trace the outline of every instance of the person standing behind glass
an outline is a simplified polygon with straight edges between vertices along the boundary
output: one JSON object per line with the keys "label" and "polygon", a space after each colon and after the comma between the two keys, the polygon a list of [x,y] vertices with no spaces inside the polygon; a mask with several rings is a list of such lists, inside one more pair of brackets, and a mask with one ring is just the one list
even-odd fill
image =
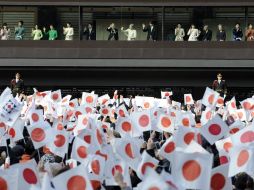
{"label": "person standing behind glass", "polygon": [[224,30],[222,25],[220,24],[219,23],[217,32],[216,37],[217,41],[226,41],[226,34],[225,30]]}
{"label": "person standing behind glass", "polygon": [[147,40],[156,41],[157,41],[157,29],[152,21],[150,21],[149,24],[149,26],[147,26],[144,24],[142,24],[142,26],[143,32],[147,32]]}
{"label": "person standing behind glass", "polygon": [[74,30],[72,26],[71,27],[71,23],[67,23],[65,28],[64,26],[63,29],[63,33],[65,36],[65,40],[69,41],[72,40],[73,40],[74,32]]}
{"label": "person standing behind glass", "polygon": [[128,29],[124,30],[124,27],[121,27],[121,31],[127,36],[127,41],[134,41],[135,40],[137,36],[137,32],[134,28],[134,24],[130,24]]}
{"label": "person standing behind glass", "polygon": [[179,23],[175,29],[175,41],[184,41],[185,33],[184,29],[181,27],[181,23],[180,25]]}
{"label": "person standing behind glass", "polygon": [[240,25],[238,22],[235,26],[235,28],[233,30],[233,40],[236,41],[242,41],[243,33],[241,27],[240,29]]}
{"label": "person standing behind glass", "polygon": [[9,40],[11,31],[10,30],[7,26],[7,23],[4,23],[3,26],[0,31],[0,36],[1,40]]}
{"label": "person standing behind glass", "polygon": [[187,34],[189,36],[188,41],[198,41],[197,37],[198,38],[200,34],[200,31],[194,27],[196,26],[192,24]]}
{"label": "person standing behind glass", "polygon": [[33,38],[33,40],[41,40],[41,39],[43,36],[42,32],[38,27],[38,25],[35,25],[35,28],[32,28],[32,32],[31,35]]}
{"label": "person standing behind glass", "polygon": [[24,38],[25,33],[25,29],[23,25],[24,25],[24,23],[22,20],[18,22],[18,26],[16,27],[15,28],[15,33],[14,31],[15,36],[15,40],[23,40]]}
{"label": "person standing behind glass", "polygon": [[94,29],[92,24],[90,22],[87,27],[85,25],[83,35],[84,35],[84,39],[89,40],[96,40],[96,33]]}
{"label": "person standing behind glass", "polygon": [[107,30],[109,33],[108,40],[118,40],[119,38],[118,31],[119,30],[115,28],[115,24],[113,23],[111,23],[109,27],[108,26]]}
{"label": "person standing behind glass", "polygon": [[247,41],[254,41],[254,31],[253,26],[254,25],[250,24],[249,23],[248,28],[245,33],[245,35],[247,39]]}
{"label": "person standing behind glass", "polygon": [[208,27],[208,25],[204,25],[203,30],[201,34],[201,40],[204,41],[211,41],[212,39],[212,32]]}
{"label": "person standing behind glass", "polygon": [[53,25],[51,23],[50,28],[50,29],[47,33],[45,26],[43,29],[43,35],[46,37],[48,37],[48,40],[55,40],[59,37],[58,36],[57,30],[55,30]]}

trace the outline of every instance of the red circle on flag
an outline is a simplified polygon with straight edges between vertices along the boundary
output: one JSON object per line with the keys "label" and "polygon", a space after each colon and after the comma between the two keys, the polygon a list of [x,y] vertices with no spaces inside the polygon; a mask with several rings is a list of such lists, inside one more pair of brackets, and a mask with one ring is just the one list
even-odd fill
{"label": "red circle on flag", "polygon": [[221,132],[221,127],[217,124],[213,124],[211,125],[210,125],[208,129],[210,134],[215,135],[219,135]]}
{"label": "red circle on flag", "polygon": [[163,117],[161,120],[161,125],[166,128],[170,127],[171,125],[171,120],[167,117]]}
{"label": "red circle on flag", "polygon": [[147,190],[159,190],[161,189],[155,186],[152,187],[151,187]]}
{"label": "red circle on flag", "polygon": [[191,102],[191,97],[190,96],[186,96],[186,103]]}
{"label": "red circle on flag", "polygon": [[250,110],[252,106],[251,106],[250,102],[243,102],[243,108],[246,110]]}
{"label": "red circle on flag", "polygon": [[247,131],[245,132],[241,135],[240,140],[242,143],[249,143],[254,141],[254,132],[252,131]]}
{"label": "red circle on flag", "polygon": [[57,126],[57,130],[63,130],[64,128],[62,124],[60,122]]}
{"label": "red circle on flag", "polygon": [[44,140],[46,136],[46,135],[43,129],[39,128],[36,128],[32,130],[31,135],[32,140],[36,142],[40,142]]}
{"label": "red circle on flag", "polygon": [[226,183],[226,179],[225,179],[224,175],[223,175],[220,173],[216,173],[212,176],[211,181],[211,186],[212,190],[222,190],[224,187]]}
{"label": "red circle on flag", "polygon": [[240,167],[241,167],[247,163],[249,158],[249,152],[246,150],[242,150],[239,154],[237,160],[237,166]]}
{"label": "red circle on flag", "polygon": [[56,147],[62,147],[65,143],[66,141],[65,136],[64,136],[60,134],[56,135],[54,143]]}
{"label": "red circle on flag", "polygon": [[190,124],[190,122],[188,118],[183,118],[182,121],[183,126],[188,127]]}
{"label": "red circle on flag", "polygon": [[69,106],[72,107],[76,106],[75,105],[73,102],[69,102]]}
{"label": "red circle on flag", "polygon": [[95,154],[100,156],[104,158],[107,162],[108,159],[108,155],[106,154],[101,153],[100,150],[97,150]]}
{"label": "red circle on flag", "polygon": [[185,179],[185,180],[189,181],[193,181],[197,179],[200,176],[201,172],[201,167],[199,163],[197,161],[193,160],[188,160],[190,161],[185,162],[182,168],[182,173]]}
{"label": "red circle on flag", "polygon": [[223,98],[219,98],[217,101],[218,104],[224,104],[224,102]]}
{"label": "red circle on flag", "polygon": [[85,135],[84,137],[84,141],[89,144],[91,143],[91,135]]}
{"label": "red circle on flag", "polygon": [[109,109],[104,108],[102,111],[103,114],[106,115],[107,115],[109,111],[107,110]]}
{"label": "red circle on flag", "polygon": [[208,102],[209,104],[213,104],[214,102],[215,95],[213,94],[211,94],[208,98]]}
{"label": "red circle on flag", "polygon": [[4,179],[0,177],[0,186],[1,190],[8,190],[8,185],[5,179]]}
{"label": "red circle on flag", "polygon": [[100,126],[104,129],[108,129],[108,126],[106,124],[102,124],[102,126]]}
{"label": "red circle on flag", "polygon": [[82,121],[82,124],[86,126],[88,122],[88,120],[85,116]]}
{"label": "red circle on flag", "polygon": [[123,172],[123,170],[121,166],[119,165],[115,165],[112,169],[112,175],[115,176],[115,172],[117,171],[122,174]]}
{"label": "red circle on flag", "polygon": [[139,125],[142,127],[147,127],[149,123],[149,117],[146,115],[142,115],[139,119]]}
{"label": "red circle on flag", "polygon": [[184,137],[184,141],[188,146],[194,138],[195,137],[195,133],[193,132],[189,132],[185,134]]}
{"label": "red circle on flag", "polygon": [[14,138],[16,134],[16,132],[14,128],[10,128],[9,131],[9,135],[12,137],[10,138]]}
{"label": "red circle on flag", "polygon": [[86,98],[86,102],[90,104],[94,102],[92,101],[94,101],[92,96],[87,96]]}
{"label": "red circle on flag", "polygon": [[119,114],[121,117],[125,117],[125,114],[123,110],[121,109],[119,110]]}
{"label": "red circle on flag", "polygon": [[52,96],[53,100],[57,100],[59,97],[60,96],[56,93],[55,92]]}
{"label": "red circle on flag", "polygon": [[165,146],[164,150],[166,153],[170,153],[174,151],[175,149],[175,143],[174,142],[170,142]]}
{"label": "red circle on flag", "polygon": [[143,175],[144,175],[147,168],[148,167],[153,168],[156,166],[154,164],[150,162],[147,162],[143,164],[141,168],[141,171]]}
{"label": "red circle on flag", "polygon": [[218,159],[220,159],[220,163],[221,165],[224,164],[228,163],[228,158],[226,156],[222,156]]}
{"label": "red circle on flag", "polygon": [[88,107],[85,108],[86,113],[92,113],[92,108]]}
{"label": "red circle on flag", "polygon": [[75,175],[77,176],[73,176],[68,180],[67,185],[67,189],[70,190],[85,190],[86,188],[86,180],[84,179],[85,178],[79,175]]}
{"label": "red circle on flag", "polygon": [[100,173],[100,162],[98,160],[94,160],[91,162],[91,166],[93,173],[95,173],[97,175],[101,174]]}
{"label": "red circle on flag", "polygon": [[226,152],[230,152],[229,151],[232,147],[233,146],[232,143],[228,142],[224,143],[223,147]]}
{"label": "red circle on flag", "polygon": [[99,130],[97,128],[96,130],[96,136],[99,144],[101,145],[103,142],[101,134]]}
{"label": "red circle on flag", "polygon": [[5,123],[1,122],[0,123],[0,128],[5,128],[6,127]]}
{"label": "red circle on flag", "polygon": [[77,150],[77,153],[80,158],[86,158],[87,156],[87,148],[84,146],[79,146]]}
{"label": "red circle on flag", "polygon": [[145,102],[144,104],[144,108],[149,108],[150,107],[150,103],[149,102]]}
{"label": "red circle on flag", "polygon": [[211,119],[212,113],[213,112],[209,111],[206,113],[206,118],[207,120]]}
{"label": "red circle on flag", "polygon": [[32,117],[33,122],[38,122],[39,120],[39,115],[36,113],[32,113],[31,119]]}
{"label": "red circle on flag", "polygon": [[38,182],[36,175],[34,171],[28,168],[27,168],[23,170],[23,177],[25,181],[29,184],[37,184],[37,180]]}
{"label": "red circle on flag", "polygon": [[230,130],[230,134],[234,134],[238,132],[239,130],[239,128],[233,128]]}
{"label": "red circle on flag", "polygon": [[126,132],[130,132],[132,127],[131,124],[132,123],[130,123],[126,121],[122,123],[122,129]]}
{"label": "red circle on flag", "polygon": [[231,106],[232,108],[236,108],[236,103],[235,102],[231,102]]}
{"label": "red circle on flag", "polygon": [[133,154],[131,145],[129,142],[125,147],[125,152],[129,158],[130,157],[132,159],[134,159],[135,158]]}
{"label": "red circle on flag", "polygon": [[75,115],[77,119],[79,115],[83,115],[82,114],[80,111],[76,111],[75,114]]}

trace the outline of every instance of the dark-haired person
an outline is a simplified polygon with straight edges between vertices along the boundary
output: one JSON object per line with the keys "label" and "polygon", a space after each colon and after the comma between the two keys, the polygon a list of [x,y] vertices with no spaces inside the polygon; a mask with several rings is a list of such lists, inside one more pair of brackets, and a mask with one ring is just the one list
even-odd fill
{"label": "dark-haired person", "polygon": [[109,33],[108,40],[118,40],[119,39],[118,30],[115,26],[114,22],[113,24],[112,22],[109,27],[108,26],[107,30]]}
{"label": "dark-haired person", "polygon": [[94,29],[92,24],[89,23],[87,27],[85,25],[83,35],[84,35],[84,39],[89,40],[96,40],[96,33]]}
{"label": "dark-haired person", "polygon": [[250,24],[249,23],[248,28],[245,33],[245,34],[247,41],[254,41],[254,31],[253,26],[254,25]]}
{"label": "dark-haired person", "polygon": [[219,23],[217,32],[216,37],[217,41],[226,41],[226,33],[224,29],[223,28],[222,24],[220,24]]}
{"label": "dark-haired person", "polygon": [[65,39],[66,41],[70,41],[73,40],[74,33],[74,29],[71,25],[71,23],[67,23],[65,28],[64,26],[63,29],[63,34],[65,35]]}
{"label": "dark-haired person", "polygon": [[7,25],[7,23],[4,23],[3,26],[0,31],[0,36],[1,40],[9,40],[11,31],[10,30]]}
{"label": "dark-haired person", "polygon": [[241,27],[240,29],[240,25],[238,22],[235,26],[235,28],[233,30],[233,40],[236,41],[242,41],[243,33]]}
{"label": "dark-haired person", "polygon": [[43,29],[43,35],[46,39],[46,36],[48,40],[56,40],[58,38],[58,34],[57,29],[56,31],[54,27],[51,23],[50,28],[50,29],[47,33],[46,28],[45,26]]}
{"label": "dark-haired person", "polygon": [[178,24],[175,29],[175,41],[184,41],[185,33],[184,29],[182,28],[181,24]]}
{"label": "dark-haired person", "polygon": [[16,73],[15,78],[16,79],[12,79],[11,82],[11,87],[12,93],[14,97],[17,95],[19,96],[20,94],[24,94],[24,82],[21,78],[21,77],[20,73]]}
{"label": "dark-haired person", "polygon": [[23,25],[24,25],[24,22],[23,21],[19,21],[18,24],[17,28],[16,26],[15,29],[15,33],[14,31],[15,36],[15,40],[23,40],[24,38],[25,33],[25,29]]}
{"label": "dark-haired person", "polygon": [[33,37],[33,40],[41,40],[43,36],[42,32],[39,28],[38,25],[35,25],[34,29],[33,27],[32,30],[31,36]]}
{"label": "dark-haired person", "polygon": [[222,80],[222,75],[223,74],[219,73],[217,75],[217,80],[214,80],[212,87],[213,89],[214,90],[220,94],[220,96],[225,98],[225,97],[227,93],[227,88],[226,81],[224,80]]}
{"label": "dark-haired person", "polygon": [[203,28],[203,30],[201,34],[201,40],[204,41],[211,41],[212,39],[212,32],[208,27],[208,25],[205,25]]}
{"label": "dark-haired person", "polygon": [[157,29],[152,21],[150,21],[148,26],[147,26],[144,24],[142,24],[142,28],[143,32],[147,32],[147,40],[156,41],[157,41],[157,37],[158,33],[157,34]]}

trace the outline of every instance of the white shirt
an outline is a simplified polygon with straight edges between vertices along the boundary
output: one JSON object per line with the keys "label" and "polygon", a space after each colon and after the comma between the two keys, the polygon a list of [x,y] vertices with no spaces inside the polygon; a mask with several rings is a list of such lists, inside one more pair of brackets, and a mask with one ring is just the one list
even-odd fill
{"label": "white shirt", "polygon": [[71,26],[70,28],[65,28],[64,30],[65,40],[73,40],[74,30]]}
{"label": "white shirt", "polygon": [[188,41],[197,41],[197,39],[199,35],[199,30],[197,29],[189,29],[188,33],[189,37]]}
{"label": "white shirt", "polygon": [[127,39],[128,41],[135,40],[137,36],[137,33],[135,29],[131,29],[127,28],[129,29],[123,30],[123,31],[127,37]]}

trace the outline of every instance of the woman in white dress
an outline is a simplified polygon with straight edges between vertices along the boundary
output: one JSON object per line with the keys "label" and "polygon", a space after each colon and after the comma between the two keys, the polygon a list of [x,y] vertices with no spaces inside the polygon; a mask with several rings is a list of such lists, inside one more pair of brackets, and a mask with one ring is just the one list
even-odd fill
{"label": "woman in white dress", "polygon": [[200,31],[199,30],[195,28],[195,25],[191,25],[191,27],[188,32],[187,35],[189,36],[188,41],[198,41],[197,37],[198,38],[199,37],[200,33]]}
{"label": "woman in white dress", "polygon": [[31,37],[32,35],[33,39],[34,40],[41,40],[41,39],[43,36],[42,31],[38,28],[38,24],[37,26],[36,24],[34,29],[32,29]]}
{"label": "woman in white dress", "polygon": [[124,32],[124,33],[127,37],[127,41],[131,41],[135,40],[137,36],[137,32],[134,28],[134,24],[130,24],[128,29],[124,30],[124,27],[121,27],[121,31]]}
{"label": "woman in white dress", "polygon": [[175,41],[184,41],[185,32],[183,28],[182,29],[181,24],[178,24],[176,28],[175,29]]}
{"label": "woman in white dress", "polygon": [[4,23],[3,26],[0,31],[0,36],[1,40],[9,40],[11,31],[10,30],[7,26],[7,23]]}
{"label": "woman in white dress", "polygon": [[68,24],[66,26],[68,27],[63,27],[63,33],[65,36],[65,40],[73,40],[74,32],[74,30],[70,23],[66,23]]}

